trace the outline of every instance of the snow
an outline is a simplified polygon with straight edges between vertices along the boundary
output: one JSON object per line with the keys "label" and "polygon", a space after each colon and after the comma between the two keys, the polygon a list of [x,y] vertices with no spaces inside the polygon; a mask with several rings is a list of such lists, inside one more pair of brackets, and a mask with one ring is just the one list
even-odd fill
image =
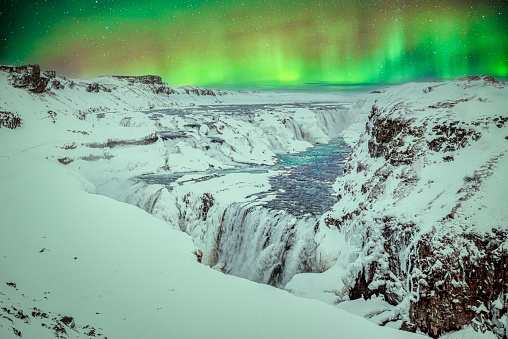
{"label": "snow", "polygon": [[[366,126],[373,105],[389,110],[393,108],[393,116],[412,120],[414,127],[426,128],[425,143],[435,137],[431,128],[444,122],[470,123],[506,114],[506,90],[474,82],[466,87],[459,82],[409,84],[388,89],[383,93],[346,96],[327,93],[239,92],[217,91],[215,96],[185,94],[190,88],[174,88],[173,94],[156,94],[152,85],[133,84],[106,76],[95,80],[113,92],[86,93],[86,83],[59,78],[67,88],[36,95],[10,86],[5,75],[0,72],[0,110],[19,114],[23,120],[22,128],[0,130],[0,213],[5,221],[0,228],[0,304],[15,313],[20,309],[31,318],[28,322],[7,312],[0,313],[0,337],[12,338],[16,327],[27,339],[53,336],[54,329],[45,328],[61,324],[62,316],[73,316],[76,329],[63,325],[70,338],[87,337],[92,328],[108,338],[173,337],[249,338],[368,337],[411,338],[417,335],[396,330],[407,317],[411,284],[393,276],[389,288],[403,300],[395,308],[379,298],[347,300],[358,273],[372,262],[388,267],[376,225],[383,216],[397,216],[399,224],[413,224],[423,235],[447,216],[465,194],[460,190],[479,173],[486,173],[477,194],[463,201],[449,230],[489,232],[494,228],[506,228],[508,208],[503,197],[507,189],[506,128],[474,127],[482,136],[480,140],[450,153],[454,161],[444,162],[442,152],[427,152],[410,165],[387,169],[384,158],[368,157]],[[284,211],[269,211],[262,206],[275,197],[268,180],[281,171],[263,170],[241,173],[241,169],[273,165],[277,154],[302,152],[316,143],[326,143],[340,134],[354,149],[350,162],[352,171],[333,185],[341,200],[319,220],[318,233],[314,234],[315,217],[295,217]],[[285,291],[226,274],[222,272],[268,283],[272,271],[282,260],[286,267],[279,282]],[[354,216],[341,227],[328,227],[324,220],[355,212],[360,205],[359,217],[368,223],[357,223]],[[378,185],[380,194],[371,204],[360,190],[365,182]],[[479,334],[470,327],[443,338],[488,338],[490,334]],[[153,184],[140,180],[138,176],[167,176],[168,185]],[[405,262],[410,245],[399,239],[401,262]],[[468,99],[451,107],[429,108],[451,100]],[[421,140],[407,136],[406,145],[417,148]],[[48,319],[31,315],[35,307],[49,314]],[[384,282],[376,279],[370,287],[375,288]],[[378,178],[386,172],[387,180],[381,183]],[[414,184],[407,186],[406,178],[414,178]],[[364,231],[368,226],[374,231],[368,236]],[[196,262],[201,250],[203,264]],[[430,84],[437,89],[425,93]]]}
{"label": "snow", "polygon": [[[0,319],[0,335],[4,338],[15,338],[12,326],[21,332],[24,338],[52,337],[52,331],[40,325],[52,321],[33,317],[30,312],[35,307],[59,319],[64,316],[74,317],[75,330],[64,327],[71,338],[88,337],[88,325],[104,336],[115,338],[166,337],[193,338],[206,336],[212,338],[279,338],[283,337],[306,338],[313,336],[334,338],[338,335],[367,337],[410,338],[411,334],[378,327],[343,311],[316,301],[298,298],[278,289],[223,274],[198,263],[193,253],[196,249],[188,235],[170,228],[164,223],[135,207],[82,190],[84,182],[90,191],[91,184],[68,169],[32,155],[23,155],[0,158],[3,175],[0,180],[2,225],[0,237],[2,284],[0,298],[3,307],[22,309],[30,318],[29,324],[11,316],[13,324],[4,318]],[[7,282],[15,283],[17,289],[7,286]]]}
{"label": "snow", "polygon": [[207,155],[201,150],[193,148],[185,142],[179,142],[174,147],[176,152],[169,155],[167,163],[170,165],[173,172],[192,172],[194,171],[203,172],[210,168],[223,168],[222,164],[218,161],[213,159]]}
{"label": "snow", "polygon": [[[325,301],[333,305],[341,300],[332,294],[352,276],[356,277],[363,269],[368,276],[371,265],[375,266],[374,279],[369,288],[374,289],[384,284],[401,301],[394,311],[403,319],[408,319],[407,311],[412,297],[418,298],[418,293],[413,294],[412,280],[420,274],[410,261],[416,244],[427,233],[436,244],[444,233],[455,239],[461,239],[461,234],[491,234],[493,229],[506,230],[508,209],[504,196],[508,188],[507,125],[492,122],[508,115],[506,85],[479,80],[462,80],[440,84],[428,83],[415,83],[389,88],[383,93],[366,95],[353,105],[350,112],[357,112],[343,133],[344,140],[354,147],[349,163],[349,172],[338,178],[334,188],[342,199],[322,217],[317,235],[317,267],[327,271],[321,274],[301,274],[295,276],[286,288],[297,294]],[[422,137],[405,134],[400,151],[415,155],[410,164],[390,165],[384,156],[373,158],[369,153],[369,115],[373,106],[378,107],[381,117],[408,121],[411,128],[423,130]],[[431,151],[427,144],[438,137],[436,129],[451,124],[482,135],[478,140],[469,139],[454,151]],[[389,269],[388,259],[390,255],[383,247],[386,243],[383,232],[391,217],[401,227],[408,227],[414,234],[408,243],[402,232],[396,233],[390,241],[395,248],[395,258],[403,272],[408,272],[407,278],[399,280]],[[458,259],[469,256],[472,250],[458,243],[451,248],[444,244],[441,256],[452,256]],[[326,224],[327,219],[339,219],[351,215],[337,226]],[[434,270],[445,268],[442,261],[436,260]],[[429,85],[436,87],[431,92],[424,91]],[[396,140],[387,147],[397,147]],[[471,330],[466,330],[464,336],[468,336]],[[383,277],[392,274],[389,280]]]}
{"label": "snow", "polygon": [[289,283],[283,288],[287,291],[297,296],[319,300],[331,305],[335,305],[347,298],[348,287],[349,281],[343,277],[347,276],[347,272],[335,268],[327,270],[322,273],[303,273],[295,275]]}
{"label": "snow", "polygon": [[[474,221],[467,223],[488,230],[495,226],[501,227],[506,224],[507,206],[501,194],[506,191],[508,182],[506,178],[507,159],[503,156],[506,151],[506,128],[494,128],[482,133],[481,140],[453,153],[454,162],[442,162],[442,154],[429,154],[416,160],[410,171],[404,168],[395,168],[393,174],[388,178],[384,192],[377,200],[377,206],[369,207],[374,211],[383,211],[387,215],[400,215],[400,211],[412,211],[406,214],[408,219],[421,219],[422,228],[429,228],[448,214],[456,203],[456,193],[464,186],[464,177],[473,176],[479,165],[496,156],[501,156],[492,175],[486,178],[477,197],[464,203],[462,210],[478,209],[480,198],[485,206],[473,214]],[[422,83],[407,85],[391,88],[382,94],[368,96],[352,106],[354,110],[361,109],[365,112],[375,101],[379,105],[390,105],[401,97],[407,102],[412,103],[411,111],[416,119],[428,119],[430,114],[428,106],[436,101],[453,98],[472,97],[479,90],[478,96],[490,99],[483,101],[462,102],[454,106],[452,111],[446,109],[431,117],[436,121],[441,118],[448,119],[458,118],[468,121],[495,116],[505,111],[505,91],[490,87],[483,87],[479,84],[464,89],[453,83],[442,85],[441,89],[424,94],[422,88],[429,85]],[[343,133],[344,139],[354,145],[367,143],[364,135],[367,113],[361,113],[354,118],[351,124]],[[412,169],[416,173],[417,183],[411,192],[397,196],[392,193],[398,190],[400,179],[410,174]],[[318,242],[330,252],[323,260],[335,261],[337,248],[326,245],[327,236],[335,231],[322,228],[323,235],[318,234]],[[349,211],[359,202],[345,199],[334,206],[335,214]],[[360,158],[356,161],[368,163],[372,173],[383,166],[384,160]],[[365,182],[366,172],[361,172],[356,175],[349,176],[351,182]],[[346,178],[339,178],[335,187],[338,193],[343,191]],[[355,185],[348,182],[350,188]]]}
{"label": "snow", "polygon": [[[197,262],[197,248],[189,236],[136,207],[95,194],[98,190],[89,180],[101,185],[99,191],[105,192],[123,186],[126,178],[145,173],[155,173],[168,163],[173,172],[203,170],[211,166],[227,168],[230,163],[224,163],[185,142],[168,145],[159,140],[152,144],[129,147],[89,147],[85,145],[147,138],[154,132],[154,123],[141,111],[156,102],[168,106],[196,102],[203,99],[181,97],[164,101],[146,94],[136,86],[124,89],[122,80],[101,78],[96,81],[130,94],[88,93],[80,85],[40,96],[11,88],[2,75],[1,108],[22,115],[23,126],[15,130],[2,129],[0,143],[2,175],[0,179],[0,212],[4,221],[0,230],[0,270],[2,274],[0,301],[7,311],[0,320],[0,337],[5,338],[15,337],[14,327],[25,338],[53,337],[59,328],[64,329],[69,338],[88,337],[93,334],[113,338],[167,337],[190,338],[202,337],[225,338],[336,337],[338,333],[347,337],[358,335],[368,337],[379,334],[379,329],[362,319],[316,301],[299,298],[279,289],[223,274]],[[225,202],[247,197],[267,187],[267,173],[249,175],[232,173],[206,182],[192,182],[192,176],[183,176],[174,184],[183,192],[205,193],[213,189],[217,198]],[[150,204],[152,195],[159,191],[164,202],[172,198],[159,184],[143,188],[145,204]],[[95,112],[112,112],[107,119],[87,117],[84,121],[75,118],[73,110]],[[258,146],[236,153],[236,160],[254,160],[260,155]],[[263,101],[294,102],[295,94],[261,95]],[[309,147],[309,142],[293,138],[283,149],[293,152]],[[175,116],[159,120],[169,128],[187,123],[188,117]],[[166,215],[170,224],[174,223],[172,205],[159,206],[158,216]],[[385,337],[408,338],[413,335],[383,328]],[[239,94],[237,101],[259,101],[255,94]],[[62,166],[55,160],[71,155],[74,165]],[[278,134],[265,114],[265,133]],[[225,117],[226,123],[242,130],[242,123]],[[201,124],[196,140],[210,132]],[[270,163],[273,152],[261,158],[263,163]],[[72,317],[74,322],[65,325],[63,316]],[[47,110],[56,111],[56,119],[47,114]],[[318,129],[307,133],[323,137]],[[28,318],[19,316],[20,309]]]}
{"label": "snow", "polygon": [[482,332],[477,332],[470,326],[466,326],[464,329],[446,334],[440,337],[442,339],[496,339],[497,337],[496,335],[490,332],[480,333]]}

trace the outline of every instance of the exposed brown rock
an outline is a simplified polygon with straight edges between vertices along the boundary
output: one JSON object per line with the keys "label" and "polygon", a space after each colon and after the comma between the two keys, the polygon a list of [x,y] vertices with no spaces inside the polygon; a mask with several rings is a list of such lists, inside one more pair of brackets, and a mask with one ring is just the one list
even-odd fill
{"label": "exposed brown rock", "polygon": [[88,92],[95,93],[99,93],[99,91],[107,92],[111,92],[111,89],[108,88],[96,82],[92,82],[91,84],[87,85],[86,91]]}
{"label": "exposed brown rock", "polygon": [[507,231],[497,231],[494,236],[474,234],[468,234],[464,239],[458,239],[452,235],[446,236],[441,239],[442,246],[437,247],[435,239],[431,240],[429,235],[425,236],[418,244],[418,256],[415,260],[416,269],[421,271],[420,275],[413,279],[413,292],[418,294],[418,299],[410,305],[410,320],[424,332],[436,338],[443,333],[470,324],[482,331],[489,330],[503,337],[507,337],[499,318],[508,313],[508,251],[502,249],[502,243],[507,240]]}
{"label": "exposed brown rock", "polygon": [[[489,100],[476,97],[465,97],[444,102],[442,98],[421,106],[396,101],[382,106],[377,102],[372,106],[365,132],[345,166],[340,196],[345,205],[323,218],[324,226],[337,228],[347,236],[350,231],[360,251],[361,266],[353,269],[354,283],[349,292],[349,299],[368,298],[374,295],[383,295],[386,301],[409,312],[402,317],[405,330],[419,330],[435,338],[469,324],[479,331],[492,331],[501,339],[508,338],[506,319],[508,318],[508,233],[503,225],[492,225],[493,230],[483,230],[470,223],[472,214],[464,209],[470,199],[481,199],[483,181],[492,175],[507,151],[475,163],[474,171],[464,176],[462,186],[454,192],[448,216],[444,212],[441,220],[422,229],[420,216],[407,211],[400,215],[387,207],[391,214],[385,215],[385,210],[375,210],[380,197],[393,199],[393,206],[407,194],[413,194],[426,185],[435,185],[433,181],[421,182],[421,168],[440,162],[452,162],[460,156],[460,150],[474,145],[492,131],[506,127],[508,117],[501,115],[470,117],[464,118],[455,114],[453,107],[459,103],[474,100],[485,102]],[[466,88],[473,86],[470,81],[482,80],[485,86],[502,87],[503,83],[484,77],[469,77],[457,84]],[[424,88],[423,93],[436,92],[441,84]],[[368,158],[377,159],[369,163]]]}
{"label": "exposed brown rock", "polygon": [[0,111],[0,129],[2,126],[10,129],[14,129],[20,127],[22,122],[21,118],[16,114],[9,112],[4,111]]}
{"label": "exposed brown rock", "polygon": [[20,88],[24,88],[35,93],[43,93],[49,81],[49,78],[41,77],[40,73],[40,69],[39,65],[10,66],[6,66],[0,65],[0,71],[6,72],[10,74],[11,83],[13,87]]}
{"label": "exposed brown rock", "polygon": [[473,128],[469,127],[464,124],[457,121],[445,123],[434,126],[432,130],[435,134],[436,138],[428,142],[428,148],[433,151],[440,152],[438,151],[451,152],[463,148],[472,141],[478,141],[481,137],[481,133],[477,131]]}
{"label": "exposed brown rock", "polygon": [[137,83],[153,85],[161,85],[163,84],[162,79],[160,76],[152,75],[144,75],[142,76],[113,76],[114,78],[123,79],[124,79],[131,83]]}
{"label": "exposed brown rock", "polygon": [[52,70],[46,70],[48,71],[44,71],[43,74],[47,77],[51,79],[54,79],[56,76],[56,71]]}
{"label": "exposed brown rock", "polygon": [[[370,131],[371,138],[368,143],[369,153],[371,157],[376,158],[384,156],[386,160],[389,160],[392,165],[410,164],[418,153],[421,151],[416,144],[406,145],[403,139],[408,136],[415,136],[420,137],[424,134],[421,127],[416,128],[411,126],[411,121],[400,118],[391,118],[375,105],[372,108],[366,130]],[[392,110],[406,109],[396,104]],[[400,149],[405,146],[404,150]]]}
{"label": "exposed brown rock", "polygon": [[201,198],[202,203],[201,214],[201,218],[204,220],[206,220],[208,212],[215,202],[215,200],[211,194],[209,193],[204,193],[202,197]]}

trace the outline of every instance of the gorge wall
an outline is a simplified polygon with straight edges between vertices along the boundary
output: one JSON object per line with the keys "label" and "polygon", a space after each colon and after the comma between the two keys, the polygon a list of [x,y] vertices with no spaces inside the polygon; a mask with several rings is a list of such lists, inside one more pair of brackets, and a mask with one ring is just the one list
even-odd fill
{"label": "gorge wall", "polygon": [[[108,77],[87,81],[66,79],[30,66],[15,68],[2,65],[0,83],[6,94],[0,104],[0,117],[3,157],[30,151],[79,173],[94,183],[100,193],[138,206],[193,236],[203,252],[196,254],[197,259],[225,272],[236,267],[240,273],[243,263],[264,262],[238,275],[280,286],[298,295],[310,296],[309,286],[317,290],[323,285],[331,303],[381,296],[394,307],[386,321],[403,320],[402,329],[423,332],[434,337],[470,324],[478,331],[491,331],[501,338],[507,338],[508,317],[508,206],[506,202],[508,163],[508,85],[488,77],[469,77],[446,83],[412,83],[363,95],[349,110],[331,105],[286,107],[274,111],[262,104],[255,111],[241,106],[265,100],[271,103],[294,102],[296,97],[282,94],[237,93],[193,88],[170,88],[156,76],[136,77]],[[301,152],[314,143],[325,143],[340,133],[354,149],[334,187],[339,201],[320,218],[300,218],[255,206],[252,202],[270,186],[268,175],[229,174],[227,184],[218,175],[205,184],[195,177],[182,177],[187,172],[227,170],[239,165],[273,165],[275,153]],[[171,193],[165,185],[130,182],[133,177],[161,172],[175,174],[182,180]],[[225,102],[220,114],[202,112]],[[238,104],[237,113],[226,111],[229,104]],[[248,257],[238,254],[249,249],[256,253]],[[205,108],[195,115],[191,110],[200,105]],[[324,273],[296,274],[315,271]]]}
{"label": "gorge wall", "polygon": [[405,320],[403,328],[413,331],[417,329],[434,337],[470,324],[479,331],[491,330],[500,338],[507,337],[508,287],[508,205],[504,195],[508,187],[508,111],[504,103],[508,94],[508,86],[489,77],[466,77],[450,83],[410,84],[388,89],[380,96],[360,103],[363,111],[356,120],[356,133],[350,133],[350,140],[355,146],[342,176],[335,185],[340,200],[321,220],[318,239],[334,236],[343,239],[350,247],[331,257],[324,241],[318,247],[319,265],[322,269],[342,265],[353,278],[347,287],[349,299],[381,295],[397,309],[392,317]]}

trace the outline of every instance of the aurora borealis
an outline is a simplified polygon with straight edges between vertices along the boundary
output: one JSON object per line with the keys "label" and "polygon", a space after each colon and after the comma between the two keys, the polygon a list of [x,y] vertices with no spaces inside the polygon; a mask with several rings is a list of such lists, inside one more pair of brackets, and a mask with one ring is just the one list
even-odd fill
{"label": "aurora borealis", "polygon": [[55,69],[58,73],[72,77],[90,77],[107,74],[128,75],[157,74],[171,85],[232,86],[288,86],[309,83],[363,83],[402,82],[417,79],[452,79],[463,75],[484,74],[501,77],[508,77],[508,0],[478,1],[443,0],[439,1],[379,0],[294,1],[236,0],[155,1],[75,0],[5,1],[1,8],[0,49],[0,64],[14,64],[39,63],[43,69]]}

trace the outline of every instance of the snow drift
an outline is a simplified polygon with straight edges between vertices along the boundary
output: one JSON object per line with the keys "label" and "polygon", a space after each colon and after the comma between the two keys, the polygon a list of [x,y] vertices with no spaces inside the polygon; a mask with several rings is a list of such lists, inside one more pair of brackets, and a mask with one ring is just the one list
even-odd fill
{"label": "snow drift", "polygon": [[[315,296],[333,303],[343,300],[381,296],[394,307],[386,321],[400,319],[405,321],[404,328],[422,331],[434,337],[470,324],[479,331],[491,331],[501,338],[507,336],[508,288],[506,272],[508,265],[508,205],[504,196],[508,188],[508,113],[507,108],[508,86],[489,77],[469,77],[446,83],[415,83],[387,89],[384,93],[368,96],[352,107],[360,112],[344,137],[355,146],[342,176],[338,179],[335,186],[340,201],[320,220],[317,253],[318,267],[329,272],[322,276],[309,274],[295,277],[285,288],[299,295]],[[330,291],[309,292],[308,287],[312,282],[317,285],[334,286]],[[336,284],[325,281],[332,278]]]}
{"label": "snow drift", "polygon": [[[52,71],[41,74],[37,66],[15,67],[2,66],[0,112],[1,212],[6,224],[0,228],[0,269],[5,281],[0,283],[0,332],[3,337],[80,337],[95,336],[120,337],[313,337],[413,337],[410,333],[392,330],[387,327],[423,332],[435,337],[470,324],[477,330],[504,337],[507,330],[507,205],[503,195],[507,188],[507,85],[487,77],[470,77],[447,83],[413,83],[362,95],[308,94],[215,91],[193,87],[171,88],[158,77],[106,77],[85,81],[57,77]],[[334,187],[339,202],[321,217],[296,216],[262,207],[272,199],[269,180],[277,171],[234,172],[242,169],[273,165],[277,154],[302,152],[316,143],[326,143],[340,134],[354,149]],[[296,295],[322,300],[338,307],[293,297],[285,292],[216,272],[222,271],[281,286]],[[159,218],[162,222],[138,209],[92,193],[96,192],[138,206]],[[146,175],[168,175],[166,184],[150,183]],[[469,328],[449,337],[474,335]],[[380,328],[339,308],[385,326]],[[215,266],[213,270],[197,262]]]}

